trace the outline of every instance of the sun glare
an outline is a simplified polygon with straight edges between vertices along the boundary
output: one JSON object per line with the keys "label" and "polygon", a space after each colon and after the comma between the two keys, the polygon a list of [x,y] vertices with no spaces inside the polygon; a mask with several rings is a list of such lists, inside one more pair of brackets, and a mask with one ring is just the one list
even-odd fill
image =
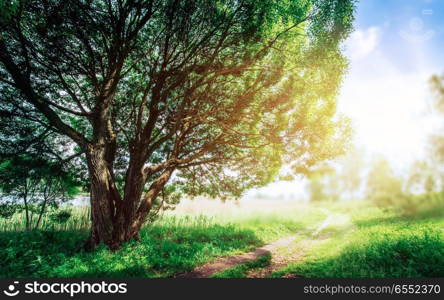
{"label": "sun glare", "polygon": [[363,80],[351,77],[345,84],[339,103],[339,109],[352,120],[355,129],[354,138],[357,144],[363,147],[371,154],[382,154],[399,167],[423,156],[428,135],[433,126],[430,121],[431,112],[428,106],[427,78],[421,75],[411,76],[400,76],[396,77],[382,78],[370,80]]}

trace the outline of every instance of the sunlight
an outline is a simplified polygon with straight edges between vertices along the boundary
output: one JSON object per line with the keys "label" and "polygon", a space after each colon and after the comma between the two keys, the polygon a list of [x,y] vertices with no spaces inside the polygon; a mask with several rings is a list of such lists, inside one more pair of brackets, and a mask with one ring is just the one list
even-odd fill
{"label": "sunlight", "polygon": [[[425,159],[430,153],[430,136],[439,130],[440,118],[432,109],[431,87],[429,81],[432,74],[439,74],[441,70],[437,60],[439,53],[435,52],[436,36],[426,36],[432,29],[436,35],[436,29],[427,22],[433,13],[419,17],[407,10],[406,15],[399,19],[401,11],[383,16],[377,15],[376,19],[371,19],[364,25],[360,24],[344,43],[344,53],[349,61],[349,68],[342,85],[338,99],[337,113],[350,119],[353,129],[352,146],[362,150],[362,154],[368,161],[378,157],[384,157],[398,174],[404,174],[414,161]],[[287,197],[294,195],[300,200],[308,196],[305,189],[307,183],[298,178],[291,182],[277,182],[256,190],[250,191],[247,196],[262,194],[272,197]],[[361,5],[357,15],[365,14],[364,7],[373,9],[371,3]],[[411,26],[421,19],[421,28]],[[405,38],[419,35],[424,38]],[[423,11],[418,10],[417,14]]]}
{"label": "sunlight", "polygon": [[382,154],[399,167],[423,156],[428,135],[433,126],[430,122],[430,118],[427,103],[427,75],[420,75],[390,77],[367,80],[351,77],[345,84],[339,105],[339,110],[352,119],[355,128],[354,137],[357,144],[362,145],[370,154]]}

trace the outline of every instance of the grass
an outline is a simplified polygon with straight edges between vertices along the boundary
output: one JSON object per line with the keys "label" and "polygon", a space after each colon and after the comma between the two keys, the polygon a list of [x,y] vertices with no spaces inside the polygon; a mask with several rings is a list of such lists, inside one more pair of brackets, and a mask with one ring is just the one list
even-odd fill
{"label": "grass", "polygon": [[103,246],[90,254],[79,250],[87,235],[86,230],[42,230],[29,232],[17,231],[8,231],[0,233],[0,256],[3,260],[0,269],[0,277],[170,277],[177,273],[190,270],[217,257],[230,255],[248,251],[278,237],[291,234],[321,219],[324,215],[313,208],[313,214],[307,214],[303,211],[287,213],[280,217],[272,214],[254,215],[241,215],[225,217],[183,216],[165,216],[151,226],[144,227],[141,232],[141,242],[129,242],[116,252],[110,252]]}
{"label": "grass", "polygon": [[338,211],[347,212],[352,216],[353,230],[339,231],[328,239],[309,250],[302,261],[291,264],[285,268],[274,273],[271,277],[281,277],[288,274],[292,274],[304,277],[352,278],[361,277],[381,278],[388,277],[444,277],[444,220],[440,218],[419,218],[407,217],[400,215],[394,210],[385,210],[364,205],[350,205],[335,208]]}
{"label": "grass", "polygon": [[[51,220],[49,214],[43,215],[39,229],[46,231],[59,231],[88,230],[90,226],[90,212],[89,207],[83,206],[77,206],[75,207],[70,207],[69,210],[72,215],[66,222],[62,223],[57,223]],[[17,231],[24,231],[26,226],[25,225],[25,211],[18,213],[14,214],[11,218],[5,219],[0,217],[0,231],[6,232]],[[38,216],[34,216],[32,224],[35,224],[37,217]]]}
{"label": "grass", "polygon": [[[322,207],[312,206],[296,206],[282,207],[277,211],[255,211],[253,205],[251,210],[210,216],[197,215],[191,216],[178,212],[162,217],[152,225],[144,227],[141,232],[141,242],[129,242],[116,252],[111,252],[102,246],[92,253],[81,252],[81,246],[88,234],[86,223],[87,211],[78,210],[68,224],[62,226],[45,222],[43,229],[27,232],[22,230],[20,216],[14,216],[13,221],[1,229],[0,236],[0,277],[170,277],[222,256],[227,256],[249,251],[284,236],[299,233],[300,237],[294,241],[298,243],[306,239],[318,240],[305,253],[302,258],[271,274],[270,277],[287,277],[291,275],[304,277],[444,277],[444,219],[433,214],[402,215],[398,210],[377,208],[365,203],[329,204]],[[214,275],[223,278],[246,277],[250,271],[268,266],[272,257],[266,256]],[[315,236],[310,235],[328,215],[335,218]]]}

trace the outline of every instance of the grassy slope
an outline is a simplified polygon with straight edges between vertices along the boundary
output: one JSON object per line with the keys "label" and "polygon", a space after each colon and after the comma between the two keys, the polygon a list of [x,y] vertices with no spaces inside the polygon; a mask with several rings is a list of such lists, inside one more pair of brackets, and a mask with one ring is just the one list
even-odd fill
{"label": "grassy slope", "polygon": [[284,269],[273,274],[272,277],[280,277],[286,274],[293,274],[306,277],[444,277],[444,220],[440,218],[426,218],[418,219],[401,217],[393,211],[385,210],[360,205],[358,206],[346,206],[333,208],[336,210],[351,215],[354,228],[343,232],[338,231],[331,237],[310,250],[302,261],[290,265]]}
{"label": "grassy slope", "polygon": [[0,256],[2,260],[0,271],[0,277],[167,277],[179,272],[186,271],[217,257],[247,251],[279,237],[295,233],[321,220],[324,216],[317,208],[309,211],[287,211],[284,215],[258,214],[251,216],[239,216],[227,218],[211,219],[203,217],[167,217],[152,226],[144,228],[141,233],[141,242],[128,243],[122,249],[113,253],[102,247],[92,253],[76,252],[88,234],[84,231],[76,230],[60,231],[6,232],[0,233]]}

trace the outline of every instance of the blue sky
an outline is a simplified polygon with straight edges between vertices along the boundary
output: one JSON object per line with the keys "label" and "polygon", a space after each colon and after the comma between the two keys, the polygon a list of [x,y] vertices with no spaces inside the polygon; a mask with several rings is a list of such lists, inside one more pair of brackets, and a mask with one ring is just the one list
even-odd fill
{"label": "blue sky", "polygon": [[[338,113],[351,119],[354,129],[354,143],[366,152],[368,158],[378,155],[384,155],[398,172],[404,172],[412,162],[427,155],[427,139],[441,126],[440,118],[430,110],[431,96],[428,80],[433,74],[444,73],[444,0],[361,0],[357,5],[355,30],[344,44],[344,52],[350,63],[348,73],[344,80],[338,100]],[[250,191],[249,196],[259,192],[268,195],[285,195],[289,197],[304,194],[304,180],[293,182],[278,182],[258,190]]]}
{"label": "blue sky", "polygon": [[444,58],[442,54],[442,50],[444,46],[444,1],[440,0],[361,0],[358,4],[356,14],[355,28],[357,31],[361,30],[365,30],[371,27],[377,27],[381,29],[380,40],[379,47],[391,61],[395,65],[402,71],[413,72],[418,67],[415,63],[416,50],[420,48],[429,59],[429,63],[436,66],[438,65],[443,66]]}
{"label": "blue sky", "polygon": [[358,5],[356,15],[355,30],[344,45],[345,53],[350,62],[349,71],[344,81],[339,100],[339,111],[351,118],[355,128],[355,143],[365,149],[369,155],[381,154],[387,157],[396,169],[402,170],[408,168],[411,162],[427,155],[427,138],[439,127],[438,117],[430,110],[431,98],[430,87],[428,81],[431,75],[444,72],[444,56],[442,52],[444,45],[444,1],[434,0],[362,0]]}

